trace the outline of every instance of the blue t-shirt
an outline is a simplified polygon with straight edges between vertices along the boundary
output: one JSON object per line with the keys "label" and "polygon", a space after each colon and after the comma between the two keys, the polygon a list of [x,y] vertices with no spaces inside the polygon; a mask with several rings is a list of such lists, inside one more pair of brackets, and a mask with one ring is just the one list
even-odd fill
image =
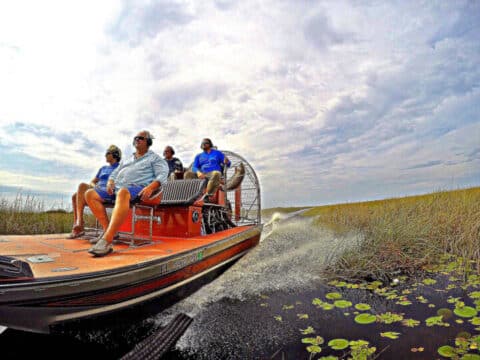
{"label": "blue t-shirt", "polygon": [[105,188],[109,177],[113,170],[117,168],[119,164],[118,162],[117,162],[112,165],[106,165],[100,168],[95,177],[99,180],[97,184],[97,186],[104,188]]}
{"label": "blue t-shirt", "polygon": [[[205,151],[197,155],[196,156],[192,167],[192,171],[196,173],[197,171],[201,171],[203,173],[207,173],[213,171],[218,171],[222,172],[222,165],[225,158],[224,154],[220,151],[213,149],[211,149],[210,153],[205,152]],[[228,168],[230,165],[230,160],[227,164]]]}

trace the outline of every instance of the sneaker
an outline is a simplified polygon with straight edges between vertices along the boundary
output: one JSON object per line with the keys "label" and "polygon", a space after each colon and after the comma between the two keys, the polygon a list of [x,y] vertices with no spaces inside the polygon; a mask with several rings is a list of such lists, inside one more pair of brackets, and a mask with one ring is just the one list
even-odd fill
{"label": "sneaker", "polygon": [[[104,233],[101,234],[101,235],[95,238],[90,239],[89,242],[92,244],[96,244],[104,235]],[[117,233],[113,238],[113,240],[117,240],[120,239],[120,235]]]}
{"label": "sneaker", "polygon": [[88,252],[97,257],[101,257],[107,255],[114,250],[112,244],[108,243],[105,239],[101,238],[102,239],[99,239],[97,243],[88,250]]}

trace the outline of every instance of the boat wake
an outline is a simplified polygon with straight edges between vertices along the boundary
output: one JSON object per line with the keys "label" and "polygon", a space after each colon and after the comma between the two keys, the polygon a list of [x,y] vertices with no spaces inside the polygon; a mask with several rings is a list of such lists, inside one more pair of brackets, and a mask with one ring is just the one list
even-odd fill
{"label": "boat wake", "polygon": [[[190,296],[157,315],[155,320],[159,326],[166,325],[177,313],[185,313],[195,319],[193,323],[177,344],[177,348],[183,352],[192,353],[199,358],[206,348],[211,348],[205,356],[212,359],[212,348],[218,340],[219,330],[240,332],[252,342],[258,342],[255,347],[261,349],[266,346],[260,342],[272,336],[268,327],[262,327],[255,318],[256,310],[260,296],[274,292],[293,292],[322,287],[322,270],[348,247],[357,243],[358,239],[354,236],[346,237],[336,237],[332,231],[313,225],[313,218],[289,217],[275,214],[265,225],[264,235],[259,245],[242,258],[222,275]],[[238,311],[242,312],[239,318],[234,315]],[[226,357],[223,351],[218,358]],[[224,338],[221,347],[228,341]],[[206,346],[210,342],[211,347]]]}

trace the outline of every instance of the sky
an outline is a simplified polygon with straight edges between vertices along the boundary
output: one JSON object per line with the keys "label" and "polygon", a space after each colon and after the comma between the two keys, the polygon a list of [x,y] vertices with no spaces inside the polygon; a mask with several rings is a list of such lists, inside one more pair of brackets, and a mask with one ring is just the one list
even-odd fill
{"label": "sky", "polygon": [[139,130],[148,129],[155,137],[152,150],[162,155],[164,146],[171,145],[186,166],[193,160],[203,137],[210,137],[218,148],[236,152],[249,161],[260,179],[263,207],[318,205],[397,197],[480,185],[480,1],[316,1],[298,0],[112,1],[0,1],[0,197],[7,198],[23,193],[68,204],[78,184],[92,179],[99,167],[105,164],[105,148],[114,143],[126,153],[133,153],[132,138]]}

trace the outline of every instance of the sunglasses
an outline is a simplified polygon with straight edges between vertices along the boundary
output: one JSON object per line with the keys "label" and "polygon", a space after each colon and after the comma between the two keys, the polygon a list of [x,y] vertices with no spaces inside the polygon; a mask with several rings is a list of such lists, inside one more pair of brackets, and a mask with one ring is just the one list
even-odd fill
{"label": "sunglasses", "polygon": [[202,142],[201,145],[204,145],[209,144],[210,146],[210,142]]}
{"label": "sunglasses", "polygon": [[134,141],[143,140],[147,139],[143,136],[135,136],[134,139]]}
{"label": "sunglasses", "polygon": [[111,152],[107,152],[106,151],[105,156],[113,154]]}

